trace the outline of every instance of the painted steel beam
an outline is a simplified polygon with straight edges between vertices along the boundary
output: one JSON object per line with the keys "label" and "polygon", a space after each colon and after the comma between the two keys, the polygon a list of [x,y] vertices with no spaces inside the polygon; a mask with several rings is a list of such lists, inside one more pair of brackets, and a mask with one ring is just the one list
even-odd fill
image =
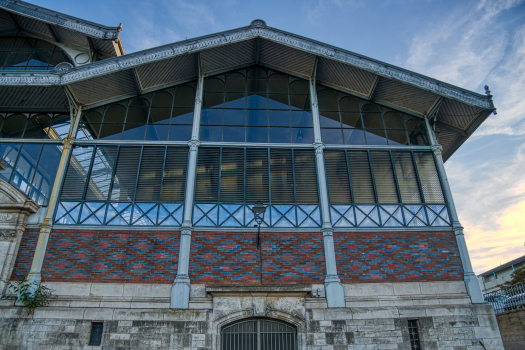
{"label": "painted steel beam", "polygon": [[380,79],[380,77],[381,76],[377,75],[372,85],[369,90],[367,100],[372,100],[373,98],[374,93],[377,87],[378,83]]}

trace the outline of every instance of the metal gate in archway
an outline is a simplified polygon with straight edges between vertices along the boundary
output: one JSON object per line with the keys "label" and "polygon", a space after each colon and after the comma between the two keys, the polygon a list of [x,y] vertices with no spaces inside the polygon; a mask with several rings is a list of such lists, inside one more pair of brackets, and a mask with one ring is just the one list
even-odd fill
{"label": "metal gate in archway", "polygon": [[296,327],[285,322],[274,320],[260,318],[262,319],[251,319],[239,321],[228,325],[222,328],[221,335],[221,350],[297,350],[297,332]]}

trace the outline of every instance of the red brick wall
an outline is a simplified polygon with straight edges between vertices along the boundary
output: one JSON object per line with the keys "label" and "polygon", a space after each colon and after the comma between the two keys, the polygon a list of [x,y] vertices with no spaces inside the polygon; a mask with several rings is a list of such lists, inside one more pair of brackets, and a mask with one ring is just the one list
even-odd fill
{"label": "red brick wall", "polygon": [[[180,233],[163,231],[80,230],[54,229],[51,233],[43,267],[43,280],[50,281],[93,282],[167,283],[173,283],[177,270]],[[325,268],[322,233],[261,233],[262,248],[259,252],[255,246],[256,233],[222,232],[193,232],[190,260],[190,277],[193,283],[220,284],[293,284],[324,283]],[[338,272],[343,283],[462,280],[463,273],[456,241],[453,232],[371,232],[347,233],[335,232],[334,237]],[[24,233],[13,272],[24,275],[29,272],[39,231],[31,229]]]}
{"label": "red brick wall", "polygon": [[348,233],[334,232],[334,238],[338,273],[343,283],[374,282],[399,282],[459,280],[463,280],[463,272],[454,232],[428,232],[384,232],[376,233],[370,232]]}
{"label": "red brick wall", "polygon": [[194,232],[192,236],[192,244],[190,260],[190,276],[192,283],[221,284],[295,284],[324,283],[325,269],[322,233],[261,233],[261,250],[256,250],[256,233]]}
{"label": "red brick wall", "polygon": [[178,262],[178,254],[180,238],[180,232],[154,231],[69,230],[63,229],[54,229],[51,233],[43,265],[42,277],[44,281],[93,282],[167,283],[172,283],[176,275]]}
{"label": "red brick wall", "polygon": [[29,273],[31,266],[40,230],[38,229],[27,229],[23,234],[14,266],[12,275],[11,279],[16,279],[20,276],[25,276]]}

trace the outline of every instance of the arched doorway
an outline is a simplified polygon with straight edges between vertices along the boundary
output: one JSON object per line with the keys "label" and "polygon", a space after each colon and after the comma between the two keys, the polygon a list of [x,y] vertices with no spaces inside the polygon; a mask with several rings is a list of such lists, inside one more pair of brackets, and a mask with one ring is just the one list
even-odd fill
{"label": "arched doorway", "polygon": [[297,332],[296,327],[285,322],[271,319],[261,318],[254,318],[234,322],[223,327],[221,331],[221,350],[297,350]]}

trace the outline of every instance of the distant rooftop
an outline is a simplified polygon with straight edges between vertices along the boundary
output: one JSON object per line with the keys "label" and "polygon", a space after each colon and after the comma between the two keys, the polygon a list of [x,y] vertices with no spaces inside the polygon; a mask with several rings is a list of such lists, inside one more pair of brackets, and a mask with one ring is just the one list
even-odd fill
{"label": "distant rooftop", "polygon": [[478,275],[478,277],[481,276],[485,277],[495,272],[497,272],[499,271],[520,263],[525,262],[525,255],[522,256],[516,259],[510,261],[497,267],[487,271]]}

